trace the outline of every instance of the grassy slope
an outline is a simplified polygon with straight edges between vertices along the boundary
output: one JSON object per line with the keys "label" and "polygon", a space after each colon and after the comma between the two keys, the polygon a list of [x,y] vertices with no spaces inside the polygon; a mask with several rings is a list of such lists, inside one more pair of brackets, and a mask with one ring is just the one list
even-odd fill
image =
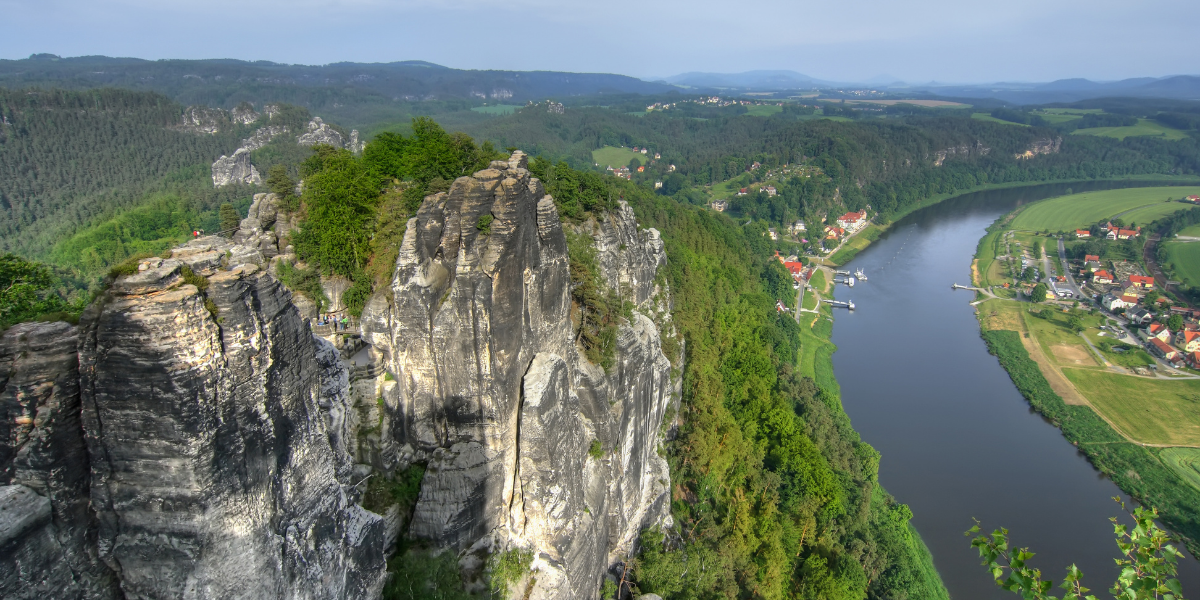
{"label": "grassy slope", "polygon": [[972,113],[971,118],[978,120],[1008,125],[1023,127],[1029,127],[1029,125],[1002,120],[994,117],[987,113]]}
{"label": "grassy slope", "polygon": [[592,152],[593,160],[602,167],[611,166],[614,168],[628,166],[630,160],[636,158],[642,164],[648,164],[649,158],[645,155],[638,153],[634,153],[631,149],[606,146]]}
{"label": "grassy slope", "polygon": [[1172,266],[1172,276],[1180,278],[1184,282],[1193,287],[1200,287],[1200,242],[1187,242],[1173,241],[1164,244],[1164,249]]}
{"label": "grassy slope", "polygon": [[1169,381],[1136,377],[1105,371],[1070,369],[1064,369],[1064,373],[1097,409],[1101,411],[1123,431],[1137,441],[1152,444],[1200,445],[1200,380]]}
{"label": "grassy slope", "polygon": [[1166,448],[1159,453],[1162,461],[1182,478],[1194,487],[1200,490],[1200,449],[1188,448]]}
{"label": "grassy slope", "polygon": [[1108,219],[1127,211],[1132,211],[1121,217],[1126,221],[1149,222],[1161,216],[1191,207],[1186,204],[1166,201],[1170,199],[1200,193],[1200,187],[1151,187],[1118,189],[1076,194],[1041,201],[1023,210],[1012,222],[1012,228],[1039,231],[1046,229],[1051,231],[1068,230],[1087,227],[1094,223]]}
{"label": "grassy slope", "polygon": [[1186,133],[1163,125],[1155,121],[1144,119],[1139,119],[1136,125],[1120,127],[1105,127],[1078,129],[1072,133],[1076,135],[1094,135],[1122,139],[1133,136],[1146,136],[1157,137],[1168,140],[1181,140],[1187,137]]}

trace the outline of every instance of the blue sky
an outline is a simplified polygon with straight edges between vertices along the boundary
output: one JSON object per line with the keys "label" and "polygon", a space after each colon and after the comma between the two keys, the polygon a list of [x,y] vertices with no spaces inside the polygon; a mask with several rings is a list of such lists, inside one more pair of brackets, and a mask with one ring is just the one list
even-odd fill
{"label": "blue sky", "polygon": [[532,69],[621,73],[642,77],[671,75],[687,71],[734,72],[757,69],[789,69],[832,81],[864,80],[883,74],[912,82],[1046,81],[1070,76],[1106,80],[1129,77],[1200,73],[1200,2],[1193,0],[1016,0],[981,2],[974,0],[741,0],[588,1],[560,0],[190,0],[0,0],[0,14],[5,22],[0,40],[0,58],[23,58],[38,51],[70,56],[94,54],[148,58],[230,58],[311,64],[345,61],[371,62],[426,60],[457,68]]}

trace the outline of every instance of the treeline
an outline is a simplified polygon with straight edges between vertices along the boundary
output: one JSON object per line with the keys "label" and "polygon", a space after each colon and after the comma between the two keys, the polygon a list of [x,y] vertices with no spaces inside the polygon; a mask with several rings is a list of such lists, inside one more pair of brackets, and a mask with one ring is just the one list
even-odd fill
{"label": "treeline", "polygon": [[[656,112],[637,117],[605,109],[579,107],[560,115],[528,110],[466,128],[475,135],[547,155],[563,157],[578,169],[591,169],[591,151],[607,145],[648,147],[664,156],[634,180],[648,184],[662,180],[662,191],[696,203],[708,198],[696,189],[747,173],[753,161],[768,167],[801,163],[818,167],[829,179],[825,182],[785,180],[781,198],[742,198],[745,214],[783,225],[792,217],[820,217],[847,209],[860,209],[868,205],[886,217],[931,196],[987,184],[1066,179],[1092,179],[1155,174],[1188,174],[1200,172],[1200,143],[1193,139],[1175,142],[1133,137],[1119,140],[1089,136],[1065,136],[1050,128],[1018,128],[966,118],[938,117],[911,117],[901,120],[871,120],[852,122],[747,117],[701,120],[672,118]],[[1025,161],[1012,158],[1037,142],[1048,143],[1061,136],[1061,151]],[[935,165],[940,151],[946,152],[941,166]]]}

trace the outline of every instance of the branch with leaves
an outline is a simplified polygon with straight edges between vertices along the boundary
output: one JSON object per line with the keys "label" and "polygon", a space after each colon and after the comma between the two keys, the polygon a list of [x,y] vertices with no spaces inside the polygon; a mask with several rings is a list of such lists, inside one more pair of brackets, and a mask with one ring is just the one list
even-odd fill
{"label": "branch with leaves", "polygon": [[[1181,554],[1170,542],[1171,536],[1156,525],[1157,511],[1138,507],[1131,513],[1136,525],[1132,529],[1112,518],[1117,544],[1123,556],[1116,562],[1121,568],[1120,575],[1109,591],[1116,600],[1183,600],[1183,593],[1177,576],[1177,562]],[[1087,594],[1090,590],[1082,585],[1082,572],[1072,563],[1060,587],[1067,593],[1060,598],[1049,594],[1053,586],[1051,581],[1042,579],[1041,570],[1028,566],[1028,561],[1035,555],[1026,548],[1010,550],[1007,528],[995,529],[990,535],[982,534],[977,520],[975,525],[964,534],[973,537],[971,545],[978,550],[985,566],[1002,589],[1016,593],[1026,600],[1096,600],[1096,596]],[[1125,505],[1118,498],[1114,498],[1124,509]]]}

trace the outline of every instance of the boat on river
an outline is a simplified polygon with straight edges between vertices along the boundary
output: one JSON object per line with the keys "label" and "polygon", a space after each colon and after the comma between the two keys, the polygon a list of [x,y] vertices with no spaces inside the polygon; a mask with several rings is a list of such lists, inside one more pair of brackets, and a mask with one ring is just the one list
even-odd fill
{"label": "boat on river", "polygon": [[867,277],[861,268],[858,268],[855,272],[855,276],[858,280],[863,281],[867,281]]}

